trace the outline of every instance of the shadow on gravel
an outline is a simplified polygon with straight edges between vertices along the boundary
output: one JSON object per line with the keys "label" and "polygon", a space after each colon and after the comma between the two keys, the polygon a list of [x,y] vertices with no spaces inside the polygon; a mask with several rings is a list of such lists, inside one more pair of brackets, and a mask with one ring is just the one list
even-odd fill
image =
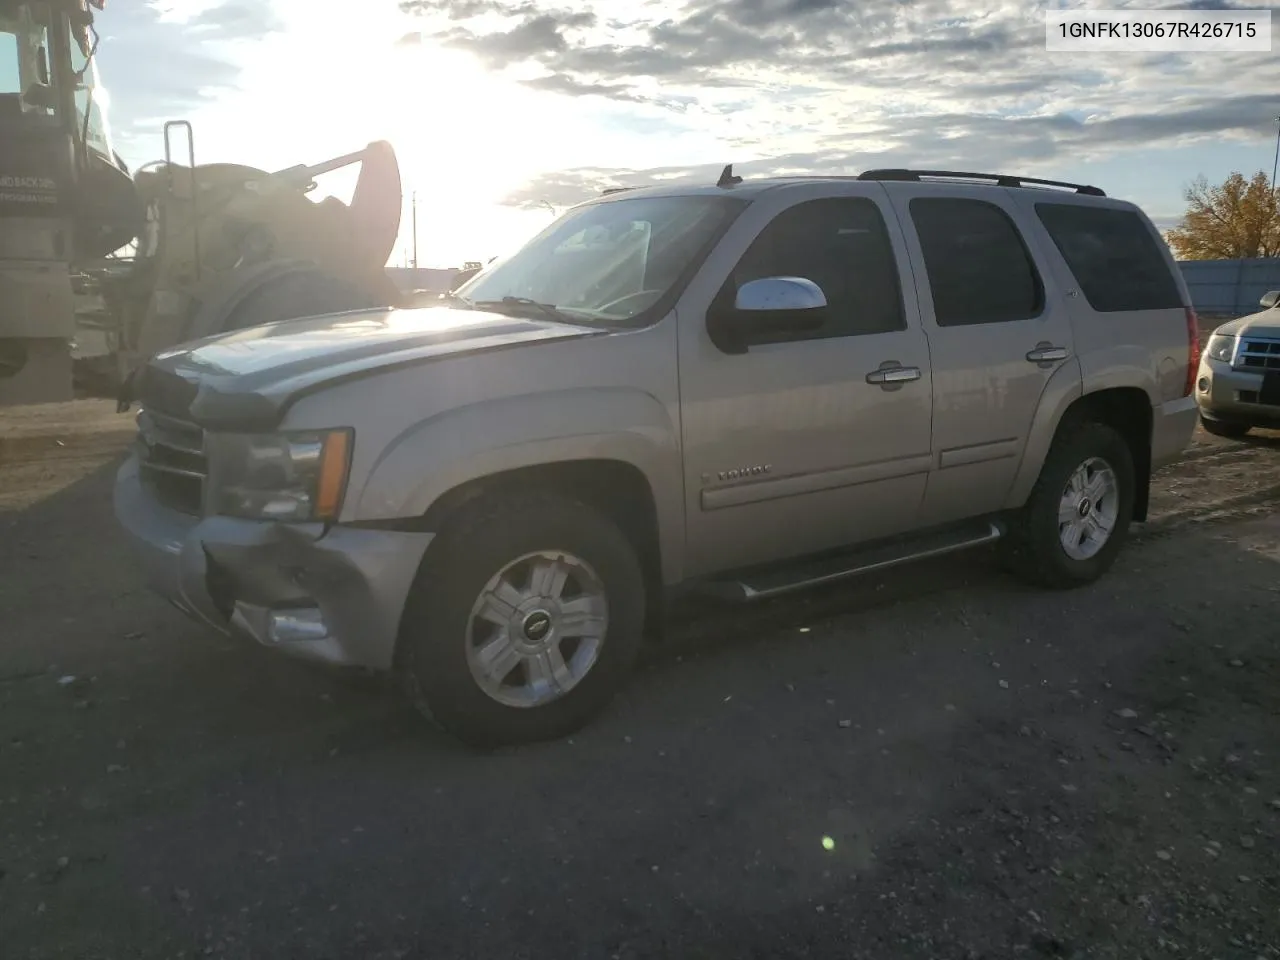
{"label": "shadow on gravel", "polygon": [[1253,432],[1240,439],[1231,441],[1252,447],[1266,449],[1280,449],[1280,434],[1273,432],[1262,434]]}
{"label": "shadow on gravel", "polygon": [[[208,637],[144,596],[103,600],[55,642],[76,681],[62,687],[51,673],[0,686],[1,943],[15,957],[379,957],[1002,958],[1013,956],[1272,956],[1280,937],[1280,768],[1275,755],[1279,686],[1275,526],[1192,531],[1135,545],[1103,584],[1067,593],[1032,592],[993,572],[989,556],[956,557],[753,609],[684,612],[606,717],[569,741],[475,756],[428,731],[382,684],[341,679]],[[124,587],[132,581],[91,484],[63,494],[62,511],[93,499],[92,552],[64,531],[48,560]],[[10,623],[40,625],[53,613],[20,593],[37,575],[7,555],[0,562],[15,591]],[[33,657],[48,637],[22,625],[7,643]],[[20,523],[26,537],[47,523],[37,506]]]}

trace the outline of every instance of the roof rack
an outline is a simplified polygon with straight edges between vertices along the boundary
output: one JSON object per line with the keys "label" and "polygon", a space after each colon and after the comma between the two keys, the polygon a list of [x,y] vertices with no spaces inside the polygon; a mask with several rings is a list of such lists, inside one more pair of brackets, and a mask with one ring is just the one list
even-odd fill
{"label": "roof rack", "polygon": [[625,186],[621,187],[605,188],[601,193],[602,196],[622,192],[633,190],[638,188],[634,186]]}
{"label": "roof rack", "polygon": [[956,179],[986,181],[994,181],[996,185],[1004,187],[1045,186],[1070,189],[1079,194],[1102,197],[1106,196],[1105,192],[1098,187],[1067,182],[1010,175],[949,171],[896,169],[867,170],[858,175],[858,180],[901,181],[919,182],[925,179]]}

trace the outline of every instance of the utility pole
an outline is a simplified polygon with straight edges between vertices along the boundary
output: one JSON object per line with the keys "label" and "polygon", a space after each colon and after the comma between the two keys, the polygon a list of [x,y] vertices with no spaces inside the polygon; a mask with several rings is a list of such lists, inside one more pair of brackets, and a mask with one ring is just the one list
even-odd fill
{"label": "utility pole", "polygon": [[1276,182],[1277,170],[1280,169],[1280,116],[1273,118],[1278,125],[1277,133],[1275,159],[1273,161],[1273,172],[1270,184],[1273,191],[1280,189]]}
{"label": "utility pole", "polygon": [[419,268],[418,251],[417,207],[416,189],[412,194],[412,222],[413,244],[413,253],[412,257],[413,265],[415,271]]}

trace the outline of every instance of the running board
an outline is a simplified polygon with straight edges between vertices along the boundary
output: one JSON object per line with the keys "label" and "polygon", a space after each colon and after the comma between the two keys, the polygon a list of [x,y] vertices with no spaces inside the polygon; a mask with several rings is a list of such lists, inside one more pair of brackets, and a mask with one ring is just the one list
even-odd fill
{"label": "running board", "polygon": [[916,561],[990,544],[1004,536],[1005,528],[996,521],[985,521],[979,525],[970,525],[883,544],[818,560],[802,561],[795,565],[766,568],[725,580],[705,581],[697,586],[697,592],[730,602],[750,602],[822,585]]}

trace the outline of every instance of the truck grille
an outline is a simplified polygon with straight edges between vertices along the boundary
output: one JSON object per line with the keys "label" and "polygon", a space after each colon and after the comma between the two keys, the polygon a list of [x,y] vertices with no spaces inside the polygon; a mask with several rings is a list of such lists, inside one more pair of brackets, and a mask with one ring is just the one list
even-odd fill
{"label": "truck grille", "polygon": [[207,464],[203,449],[203,432],[200,427],[144,408],[137,416],[138,431],[136,447],[142,481],[160,502],[183,513],[198,516],[201,512]]}
{"label": "truck grille", "polygon": [[1244,339],[1240,344],[1234,365],[1236,369],[1258,372],[1280,371],[1280,340],[1256,339]]}

